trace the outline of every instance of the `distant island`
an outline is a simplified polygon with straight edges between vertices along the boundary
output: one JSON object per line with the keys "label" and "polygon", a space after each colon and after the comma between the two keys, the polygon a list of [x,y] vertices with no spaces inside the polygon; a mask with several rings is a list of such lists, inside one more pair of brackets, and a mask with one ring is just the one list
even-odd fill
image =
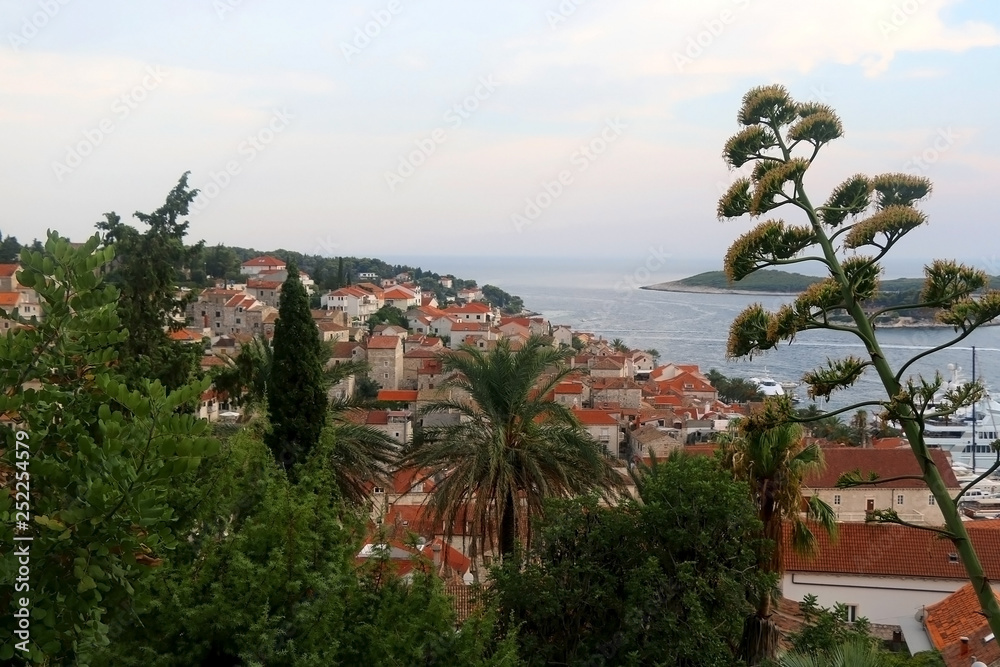
{"label": "distant island", "polygon": [[[640,287],[647,290],[696,293],[795,296],[823,278],[772,269],[764,269],[756,272],[737,282],[730,283],[723,271],[706,272],[675,281]],[[878,295],[865,305],[872,310],[908,303],[919,303],[919,296],[924,284],[923,278],[899,278],[881,282]],[[904,316],[891,313],[879,318],[878,323],[884,326],[939,326],[933,309],[907,310]],[[1000,288],[1000,277],[991,276],[989,287]],[[844,320],[848,319],[845,313]]]}
{"label": "distant island", "polygon": [[660,283],[642,287],[642,289],[661,291],[705,293],[796,295],[821,279],[817,277],[777,270],[761,270],[735,283],[730,283],[723,271],[715,271],[705,272],[676,281]]}

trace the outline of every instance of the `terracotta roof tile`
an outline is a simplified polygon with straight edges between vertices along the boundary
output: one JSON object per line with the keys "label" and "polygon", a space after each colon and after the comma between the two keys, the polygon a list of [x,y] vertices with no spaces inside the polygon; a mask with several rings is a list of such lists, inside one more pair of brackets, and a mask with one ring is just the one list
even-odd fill
{"label": "terracotta roof tile", "polygon": [[418,391],[414,390],[389,390],[383,389],[378,392],[377,400],[382,401],[399,401],[412,402],[417,400]]}
{"label": "terracotta roof tile", "polygon": [[0,277],[10,277],[14,275],[20,268],[19,264],[15,263],[5,263],[0,265]]}
{"label": "terracotta roof tile", "polygon": [[0,292],[0,307],[12,307],[18,305],[21,297],[21,292]]}
{"label": "terracotta roof tile", "polygon": [[248,267],[261,266],[286,266],[285,261],[268,255],[259,256],[242,263],[242,266]]}
{"label": "terracotta roof tile", "polygon": [[581,423],[586,426],[601,425],[617,425],[618,421],[606,411],[590,409],[574,409],[573,413]]}
{"label": "terracotta roof tile", "polygon": [[372,336],[367,340],[366,347],[369,349],[386,349],[390,350],[400,347],[400,338],[397,336]]}
{"label": "terracotta roof tile", "polygon": [[[876,576],[916,577],[944,579],[967,579],[965,568],[957,558],[955,546],[948,540],[940,539],[936,533],[897,525],[859,522],[838,523],[838,537],[833,541],[824,531],[816,530],[817,552],[814,558],[797,554],[790,546],[790,536],[787,525],[785,531],[784,567],[786,571],[831,573]],[[991,579],[1000,578],[1000,532],[992,522],[968,522],[966,526],[987,575]]]}
{"label": "terracotta roof tile", "polygon": [[[910,449],[873,449],[839,446],[826,448],[822,451],[827,465],[821,472],[815,473],[805,479],[805,485],[814,488],[834,488],[838,479],[843,473],[859,470],[863,478],[867,478],[870,472],[876,472],[880,478],[886,478],[920,474],[919,464]],[[959,483],[944,451],[932,449],[931,454],[948,488],[959,488]],[[892,488],[928,488],[922,480],[907,480],[892,481]]]}

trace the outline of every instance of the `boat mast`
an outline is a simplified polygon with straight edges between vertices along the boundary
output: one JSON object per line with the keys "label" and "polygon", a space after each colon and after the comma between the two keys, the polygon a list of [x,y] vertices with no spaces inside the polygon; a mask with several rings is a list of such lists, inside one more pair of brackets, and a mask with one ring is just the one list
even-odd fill
{"label": "boat mast", "polygon": [[[972,466],[973,474],[976,474],[976,432],[978,427],[976,417],[976,405],[977,401],[974,401],[972,408],[972,423],[973,427],[972,438]],[[976,382],[976,350],[975,346],[972,346],[972,370],[973,382]]]}

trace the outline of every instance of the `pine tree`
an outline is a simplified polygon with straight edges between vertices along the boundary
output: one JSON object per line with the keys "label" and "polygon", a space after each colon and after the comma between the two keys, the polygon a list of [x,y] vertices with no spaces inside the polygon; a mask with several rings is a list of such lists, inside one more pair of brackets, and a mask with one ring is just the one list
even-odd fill
{"label": "pine tree", "polygon": [[293,262],[288,267],[288,276],[282,287],[273,342],[273,363],[267,394],[271,431],[268,438],[268,444],[278,463],[288,470],[305,460],[317,443],[326,420],[327,398],[323,373],[323,349],[318,330],[311,316],[308,296],[299,278],[298,270]]}

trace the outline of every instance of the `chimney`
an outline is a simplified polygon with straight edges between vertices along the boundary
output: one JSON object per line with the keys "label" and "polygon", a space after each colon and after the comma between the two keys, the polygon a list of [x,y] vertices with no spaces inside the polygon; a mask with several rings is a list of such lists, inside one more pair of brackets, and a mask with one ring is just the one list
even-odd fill
{"label": "chimney", "polygon": [[437,571],[441,568],[441,554],[442,548],[441,544],[438,540],[434,540],[432,544],[433,559],[433,563]]}

